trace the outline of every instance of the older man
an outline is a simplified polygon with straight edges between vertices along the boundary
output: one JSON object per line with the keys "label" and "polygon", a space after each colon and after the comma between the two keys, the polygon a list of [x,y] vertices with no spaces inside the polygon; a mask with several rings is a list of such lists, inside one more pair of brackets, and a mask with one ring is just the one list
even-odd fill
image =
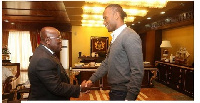
{"label": "older man", "polygon": [[56,28],[52,27],[46,27],[42,28],[40,33],[41,41],[39,46],[35,51],[30,61],[30,64],[28,70],[28,76],[31,84],[30,89],[29,100],[70,100],[70,97],[79,97],[80,93],[80,91],[86,91],[85,84],[86,80],[85,82],[84,80],[80,86],[76,85],[71,85],[70,82],[69,78],[58,58],[54,55],[56,52],[60,52],[62,47],[61,42],[61,37],[60,33]]}

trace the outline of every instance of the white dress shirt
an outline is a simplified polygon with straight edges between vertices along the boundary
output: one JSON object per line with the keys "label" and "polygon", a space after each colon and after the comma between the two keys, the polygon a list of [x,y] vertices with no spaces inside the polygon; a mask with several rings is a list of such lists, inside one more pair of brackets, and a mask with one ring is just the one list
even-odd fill
{"label": "white dress shirt", "polygon": [[44,45],[41,46],[43,46],[49,51],[53,54],[55,53]]}
{"label": "white dress shirt", "polygon": [[127,27],[127,25],[125,24],[123,25],[114,31],[113,31],[111,35],[112,37],[112,39],[111,43],[113,43],[117,37],[118,36],[119,36],[123,29]]}

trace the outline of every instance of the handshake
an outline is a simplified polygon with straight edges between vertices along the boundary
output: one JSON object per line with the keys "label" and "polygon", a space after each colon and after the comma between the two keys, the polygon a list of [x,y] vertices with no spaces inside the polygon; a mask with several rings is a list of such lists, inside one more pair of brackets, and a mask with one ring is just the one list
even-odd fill
{"label": "handshake", "polygon": [[85,79],[81,84],[80,87],[80,91],[83,92],[87,93],[90,89],[93,84],[91,80],[86,81]]}

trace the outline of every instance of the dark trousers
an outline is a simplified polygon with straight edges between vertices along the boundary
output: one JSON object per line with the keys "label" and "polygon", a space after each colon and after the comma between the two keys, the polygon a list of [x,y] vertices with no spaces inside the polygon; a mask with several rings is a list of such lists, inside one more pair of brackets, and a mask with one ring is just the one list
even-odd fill
{"label": "dark trousers", "polygon": [[116,90],[110,90],[109,95],[111,101],[118,100],[123,100],[124,101],[126,97],[127,93],[128,92]]}

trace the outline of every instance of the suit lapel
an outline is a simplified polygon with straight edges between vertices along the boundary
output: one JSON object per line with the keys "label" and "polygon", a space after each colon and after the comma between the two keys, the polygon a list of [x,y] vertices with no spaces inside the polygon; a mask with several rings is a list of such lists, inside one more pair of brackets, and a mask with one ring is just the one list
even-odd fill
{"label": "suit lapel", "polygon": [[[49,55],[50,55],[51,59],[57,64],[58,64],[59,67],[56,69],[58,69],[58,73],[61,77],[62,81],[64,78],[65,82],[70,83],[70,80],[67,74],[60,61],[56,56],[52,54],[45,48],[41,45],[40,44],[40,48],[43,49],[44,49],[45,52]],[[64,76],[64,77],[63,78],[63,76]]]}
{"label": "suit lapel", "polygon": [[60,71],[59,73],[63,74],[65,77],[67,83],[70,83],[70,80],[67,74],[60,61],[57,57],[58,56],[53,55],[55,60],[57,63],[58,65],[59,63],[59,67]]}

